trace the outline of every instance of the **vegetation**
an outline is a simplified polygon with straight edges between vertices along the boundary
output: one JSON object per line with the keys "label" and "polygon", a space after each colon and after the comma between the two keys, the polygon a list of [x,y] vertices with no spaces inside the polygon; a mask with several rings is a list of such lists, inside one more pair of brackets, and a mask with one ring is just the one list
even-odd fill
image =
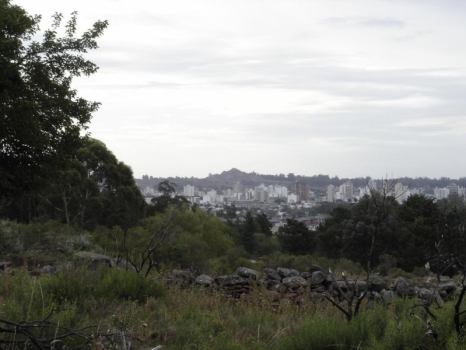
{"label": "vegetation", "polygon": [[[98,22],[80,37],[76,37],[76,14],[64,25],[65,37],[57,36],[63,16],[56,14],[51,29],[44,32],[42,43],[31,41],[38,32],[39,17],[32,17],[8,0],[0,0],[0,152],[0,261],[4,271],[0,275],[0,344],[6,348],[116,348],[145,348],[159,343],[171,349],[324,349],[457,349],[464,348],[466,273],[465,235],[466,209],[460,198],[438,203],[416,194],[400,206],[388,191],[374,192],[348,207],[330,206],[322,209],[330,212],[330,219],[311,232],[302,221],[291,219],[273,235],[267,215],[247,213],[243,221],[238,218],[234,206],[225,209],[224,221],[193,207],[175,193],[175,183],[168,179],[157,183],[162,195],[147,205],[135,183],[131,168],[119,161],[103,143],[83,134],[98,104],[81,99],[71,87],[73,77],[94,74],[98,68],[82,56],[89,50],[97,48],[96,40],[107,26],[107,22]],[[457,276],[460,289],[454,301],[432,311],[429,303],[420,305],[404,299],[375,303],[367,299],[368,282],[362,291],[350,288],[341,298],[347,303],[344,310],[339,300],[326,295],[326,301],[313,301],[308,297],[300,303],[269,293],[259,282],[247,297],[237,299],[207,288],[166,288],[167,271],[183,269],[192,273],[218,275],[233,274],[238,266],[258,269],[281,266],[306,271],[314,264],[334,272],[323,278],[332,278],[337,271],[356,278],[365,273],[367,283],[375,271],[383,276],[423,277],[426,261],[440,282],[441,275]],[[284,182],[303,180],[301,176],[281,174],[267,178]],[[253,172],[243,184],[252,183],[261,177]],[[320,174],[313,181],[324,183],[330,178]],[[212,178],[221,186],[221,178],[213,174]],[[87,264],[82,254],[93,258]]]}

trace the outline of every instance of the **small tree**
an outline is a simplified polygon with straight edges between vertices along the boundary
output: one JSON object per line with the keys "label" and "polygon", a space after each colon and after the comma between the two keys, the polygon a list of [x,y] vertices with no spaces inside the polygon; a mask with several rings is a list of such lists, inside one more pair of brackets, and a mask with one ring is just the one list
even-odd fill
{"label": "small tree", "polygon": [[[366,282],[363,289],[359,291],[357,281],[351,285],[348,280],[345,274],[342,275],[348,291],[345,294],[336,282],[336,285],[340,295],[346,303],[346,309],[339,305],[339,303],[329,296],[325,296],[332,304],[345,314],[348,321],[352,320],[360,311],[361,304],[367,294],[372,270],[375,249],[385,230],[386,223],[393,219],[397,203],[393,193],[395,186],[395,181],[382,180],[382,188],[379,192],[374,189],[370,189],[370,195],[366,195],[362,200],[357,203],[353,209],[352,216],[354,231],[355,235],[359,234],[364,239],[358,243],[365,253],[365,262]],[[334,281],[336,280],[331,272],[331,276]]]}
{"label": "small tree", "polygon": [[279,228],[277,235],[279,241],[284,251],[288,253],[293,254],[300,255],[311,254],[315,251],[316,245],[315,234],[307,228],[303,222],[298,221],[294,219],[287,219],[287,222],[285,226]]}

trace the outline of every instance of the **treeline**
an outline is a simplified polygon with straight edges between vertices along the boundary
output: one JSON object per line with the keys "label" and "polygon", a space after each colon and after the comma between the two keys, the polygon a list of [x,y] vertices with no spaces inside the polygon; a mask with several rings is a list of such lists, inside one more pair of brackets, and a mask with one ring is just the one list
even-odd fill
{"label": "treeline", "polygon": [[452,275],[466,255],[458,248],[466,245],[466,207],[462,201],[452,196],[447,199],[436,202],[422,195],[412,195],[400,205],[394,197],[374,192],[370,196],[366,195],[357,203],[334,208],[331,212],[329,218],[314,231],[309,230],[303,222],[295,219],[288,219],[275,235],[271,233],[271,225],[264,213],[254,216],[248,211],[243,221],[239,221],[235,216],[234,208],[227,208],[224,214],[230,226],[235,229],[239,243],[251,257],[261,257],[279,252],[294,255],[302,255],[311,254],[333,260],[346,259],[358,264],[365,270],[370,270],[379,265],[379,272],[386,273],[388,269],[398,268],[407,272],[421,272],[425,270],[425,265],[428,261],[432,268]]}

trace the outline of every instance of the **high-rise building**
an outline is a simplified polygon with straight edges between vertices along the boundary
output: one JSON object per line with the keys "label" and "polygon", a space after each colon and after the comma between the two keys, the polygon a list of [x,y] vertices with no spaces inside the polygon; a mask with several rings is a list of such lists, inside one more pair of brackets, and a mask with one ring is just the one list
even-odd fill
{"label": "high-rise building", "polygon": [[370,190],[377,190],[377,182],[374,180],[372,179],[368,181],[368,186]]}
{"label": "high-rise building", "polygon": [[190,185],[187,185],[183,187],[183,192],[184,196],[189,197],[194,197],[195,187]]}
{"label": "high-rise building", "polygon": [[233,192],[236,193],[243,193],[243,185],[241,183],[237,182],[237,183],[233,185]]}
{"label": "high-rise building", "polygon": [[309,199],[309,185],[306,183],[300,182],[296,182],[292,184],[292,193],[298,195],[300,201],[307,200]]}
{"label": "high-rise building", "polygon": [[329,185],[327,191],[327,202],[335,202],[336,198],[335,197],[336,189],[334,185]]}
{"label": "high-rise building", "polygon": [[396,183],[394,187],[394,194],[395,198],[399,204],[400,204],[407,199],[410,193],[409,194],[409,190],[408,186],[404,186],[400,183]]}
{"label": "high-rise building", "polygon": [[265,189],[264,187],[260,186],[258,187],[256,187],[254,193],[254,199],[258,200],[260,202],[266,202],[268,199],[268,193]]}
{"label": "high-rise building", "polygon": [[436,188],[438,187],[434,188],[434,197],[438,199],[443,199],[448,197],[449,193],[449,189],[447,188]]}
{"label": "high-rise building", "polygon": [[451,184],[446,187],[449,191],[449,194],[459,194],[459,186],[454,183]]}
{"label": "high-rise building", "polygon": [[340,192],[345,199],[351,199],[353,196],[353,184],[349,181],[347,181],[347,182],[341,185],[340,186]]}

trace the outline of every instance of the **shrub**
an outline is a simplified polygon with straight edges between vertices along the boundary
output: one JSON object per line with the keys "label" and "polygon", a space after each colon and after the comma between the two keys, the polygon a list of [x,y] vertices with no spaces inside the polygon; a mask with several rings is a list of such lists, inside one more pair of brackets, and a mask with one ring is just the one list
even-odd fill
{"label": "shrub", "polygon": [[157,298],[164,297],[166,293],[165,288],[159,283],[148,278],[145,278],[140,275],[133,272],[117,269],[110,269],[104,273],[101,280],[95,285],[93,293],[97,298],[136,300],[141,302],[146,301],[148,297]]}

